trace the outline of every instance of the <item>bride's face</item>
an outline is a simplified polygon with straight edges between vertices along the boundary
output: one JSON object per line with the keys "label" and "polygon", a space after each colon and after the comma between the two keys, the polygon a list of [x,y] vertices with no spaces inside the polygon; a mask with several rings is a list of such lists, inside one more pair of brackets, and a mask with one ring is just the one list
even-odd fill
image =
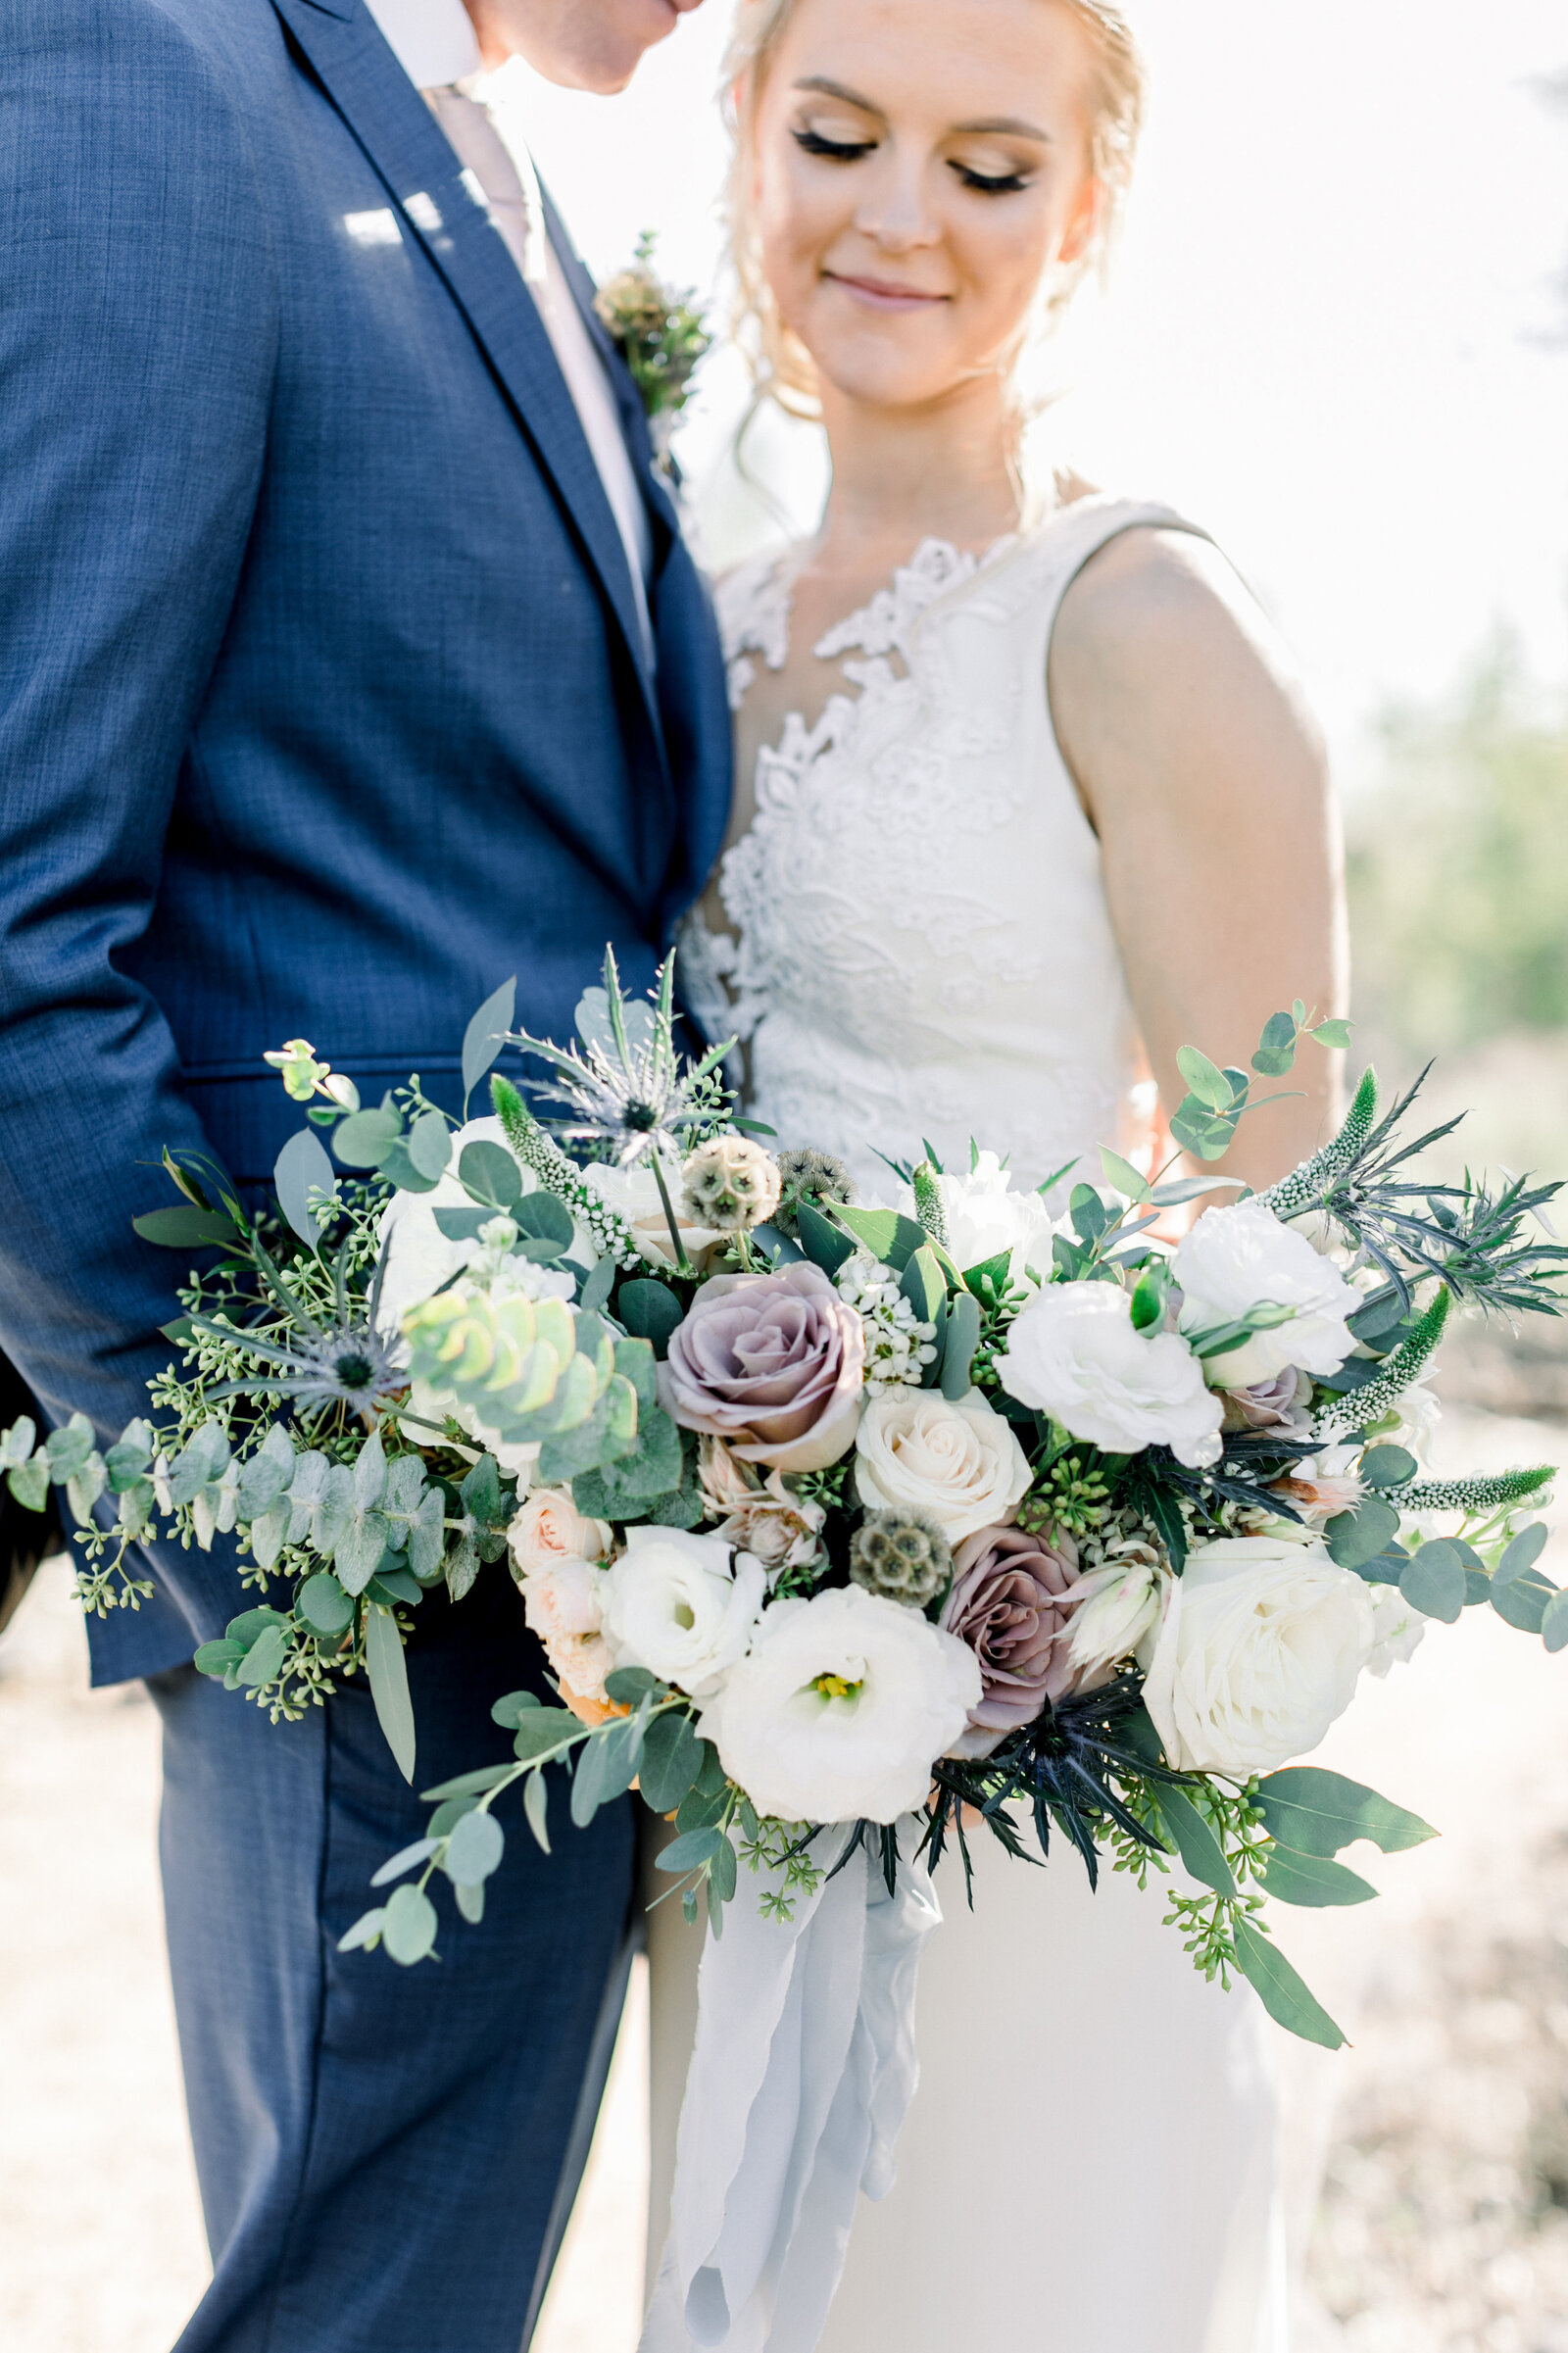
{"label": "bride's face", "polygon": [[1008,363],[1047,269],[1077,257],[1094,230],[1099,198],[1090,171],[1092,55],[1077,18],[1053,0],[800,0],[774,57],[757,119],[755,167],[764,267],[783,321],[803,340],[826,383],[852,398],[894,407],[927,403]]}

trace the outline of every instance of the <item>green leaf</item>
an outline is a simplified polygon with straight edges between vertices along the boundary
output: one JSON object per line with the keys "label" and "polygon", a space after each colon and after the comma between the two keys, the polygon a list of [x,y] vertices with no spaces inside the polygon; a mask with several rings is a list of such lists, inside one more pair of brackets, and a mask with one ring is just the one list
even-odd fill
{"label": "green leaf", "polygon": [[725,1833],[714,1825],[679,1836],[656,1855],[656,1867],[674,1876],[705,1866],[715,1857],[720,1846],[728,1843]]}
{"label": "green leaf", "polygon": [[892,1210],[870,1210],[840,1205],[834,1214],[876,1258],[901,1274],[913,1256],[927,1243],[925,1231],[918,1222]]}
{"label": "green leaf", "polygon": [[1530,1570],[1511,1581],[1500,1591],[1494,1590],[1490,1598],[1495,1612],[1517,1630],[1533,1634],[1544,1633],[1545,1613],[1552,1600],[1555,1589],[1538,1571]]}
{"label": "green leaf", "polygon": [[510,1761],[472,1770],[419,1793],[422,1802],[435,1802],[465,1796],[482,1794],[510,1777],[515,1769]]}
{"label": "green leaf", "polygon": [[581,1752],[572,1783],[570,1805],[571,1820],[579,1828],[587,1827],[599,1807],[623,1794],[629,1788],[640,1758],[643,1731],[637,1719],[618,1719],[595,1731]]}
{"label": "green leaf", "polygon": [[172,1206],[132,1218],[133,1230],[143,1239],[158,1246],[181,1250],[230,1245],[243,1239],[242,1229],[230,1217],[186,1206]]}
{"label": "green leaf", "polygon": [[258,1689],[271,1681],[282,1666],[287,1641],[286,1627],[275,1623],[263,1630],[249,1646],[237,1671],[239,1683],[244,1687]]}
{"label": "green leaf", "polygon": [[424,1891],[406,1882],[396,1889],[387,1903],[381,1932],[387,1952],[393,1960],[404,1966],[413,1966],[427,1956],[433,1948],[438,1923],[434,1905]]}
{"label": "green leaf", "polygon": [[306,1580],[296,1592],[294,1605],[297,1613],[314,1634],[329,1640],[341,1636],[354,1621],[355,1603],[334,1575],[323,1571]]}
{"label": "green leaf", "polygon": [[522,1194],[521,1172],[511,1152],[493,1142],[479,1141],[466,1146],[460,1156],[458,1171],[460,1179],[472,1198],[493,1210],[511,1214]]}
{"label": "green leaf", "polygon": [[520,1237],[536,1243],[554,1245],[559,1251],[569,1250],[575,1237],[575,1229],[571,1213],[564,1202],[548,1191],[541,1189],[522,1196],[508,1212],[516,1224]]}
{"label": "green leaf", "polygon": [[466,1030],[462,1050],[462,1075],[466,1100],[492,1067],[503,1050],[506,1035],[514,1026],[515,1005],[515,975],[496,989],[470,1019]]}
{"label": "green leaf", "polygon": [[51,1433],[44,1443],[52,1481],[62,1485],[84,1470],[94,1451],[94,1431],[84,1415],[75,1412],[66,1426]]}
{"label": "green leaf", "polygon": [[[397,1766],[406,1782],[413,1782],[416,1748],[416,1731],[402,1640],[391,1611],[372,1604],[366,1612],[365,1639],[366,1665],[376,1715]],[[388,1949],[393,1949],[389,1925]]]}
{"label": "green leaf", "polygon": [[1144,1331],[1157,1328],[1164,1318],[1172,1282],[1170,1260],[1156,1258],[1146,1268],[1133,1292],[1131,1303],[1131,1319],[1135,1330]]}
{"label": "green leaf", "polygon": [[373,1888],[390,1884],[434,1853],[439,1843],[438,1835],[429,1835],[407,1846],[390,1858],[373,1874],[369,1883]]}
{"label": "green leaf", "polygon": [[1415,1477],[1418,1467],[1415,1457],[1404,1448],[1394,1445],[1382,1444],[1370,1447],[1362,1458],[1359,1474],[1365,1484],[1376,1489],[1396,1488],[1404,1485]]}
{"label": "green leaf", "polygon": [[1310,1033],[1321,1046],[1332,1051],[1347,1051],[1349,1046],[1353,1023],[1342,1018],[1332,1018],[1317,1025]]}
{"label": "green leaf", "polygon": [[657,1406],[645,1417],[633,1448],[603,1466],[611,1518],[645,1518],[649,1501],[679,1489],[684,1468],[679,1430],[665,1409]]}
{"label": "green leaf", "polygon": [[1568,1592],[1557,1592],[1546,1604],[1542,1618],[1542,1635],[1545,1649],[1551,1654],[1568,1647]]}
{"label": "green leaf", "polygon": [[981,1309],[978,1300],[965,1289],[954,1296],[950,1301],[945,1343],[942,1355],[940,1384],[942,1395],[951,1402],[960,1401],[968,1393],[971,1383],[972,1361],[981,1334]]}
{"label": "green leaf", "polygon": [[1493,1574],[1492,1583],[1494,1590],[1506,1587],[1533,1568],[1547,1541],[1548,1531],[1545,1523],[1537,1521],[1518,1533],[1505,1547]]}
{"label": "green leaf", "polygon": [[445,1501],[440,1489],[432,1487],[426,1490],[407,1534],[406,1552],[410,1571],[421,1588],[439,1583],[442,1575],[445,1541]]}
{"label": "green leaf", "polygon": [[[37,1439],[37,1425],[30,1416],[23,1415],[0,1436],[0,1465],[19,1468],[31,1458]],[[137,1452],[143,1461],[150,1458],[147,1449],[138,1447]],[[111,1459],[117,1449],[111,1449]]]}
{"label": "green leaf", "polygon": [[392,1145],[379,1164],[378,1174],[401,1191],[417,1195],[434,1191],[439,1180],[427,1176],[418,1169],[409,1152],[406,1140],[399,1138]]}
{"label": "green leaf", "polygon": [[617,1301],[617,1315],[629,1335],[651,1342],[658,1359],[665,1357],[669,1338],[684,1319],[685,1310],[678,1297],[667,1285],[653,1278],[633,1278],[622,1285]]}
{"label": "green leaf", "polygon": [[492,1706],[491,1717],[496,1724],[507,1730],[515,1730],[528,1714],[541,1708],[543,1703],[532,1691],[519,1691],[501,1696]]}
{"label": "green leaf", "polygon": [[1399,1589],[1405,1599],[1424,1614],[1446,1624],[1456,1623],[1464,1606],[1466,1592],[1465,1563],[1453,1541],[1440,1538],[1424,1544],[1415,1552],[1400,1574]]}
{"label": "green leaf", "polygon": [[12,1495],[23,1508],[34,1512],[43,1512],[48,1504],[50,1483],[48,1457],[40,1451],[29,1461],[11,1468],[7,1473],[7,1486]]}
{"label": "green leaf", "polygon": [[477,1241],[481,1229],[497,1213],[489,1207],[434,1207],[432,1213],[439,1231],[446,1240],[463,1243]]}
{"label": "green leaf", "polygon": [[396,1604],[416,1607],[424,1597],[422,1589],[407,1569],[388,1565],[393,1556],[383,1551],[381,1566],[365,1590],[368,1597],[374,1602],[389,1608]]}
{"label": "green leaf", "polygon": [[464,1814],[471,1810],[478,1801],[473,1795],[446,1800],[436,1808],[430,1819],[427,1832],[433,1839],[439,1839],[451,1831]]}
{"label": "green leaf", "polygon": [[903,1296],[908,1302],[917,1320],[941,1326],[946,1314],[947,1283],[933,1250],[924,1245],[909,1260],[903,1273],[900,1288]]}
{"label": "green leaf", "polygon": [[831,1277],[835,1277],[845,1260],[853,1254],[856,1245],[852,1239],[841,1233],[810,1202],[801,1201],[796,1210],[797,1230],[801,1247],[807,1258]]}
{"label": "green leaf", "polygon": [[1291,1012],[1277,1012],[1265,1024],[1260,1037],[1258,1052],[1252,1056],[1252,1068],[1265,1075],[1282,1076],[1294,1066],[1298,1024]]}
{"label": "green leaf", "polygon": [[1270,2016],[1290,2033],[1329,2049],[1341,2048],[1347,2039],[1283,1955],[1246,1918],[1238,1917],[1233,1927],[1239,1966],[1254,1987]]}
{"label": "green leaf", "polygon": [[221,1679],[230,1667],[238,1667],[246,1656],[244,1644],[224,1639],[204,1643],[196,1651],[193,1664],[197,1672],[205,1676]]}
{"label": "green leaf", "polygon": [[[1177,1108],[1171,1119],[1170,1130],[1173,1141],[1205,1161],[1221,1157],[1234,1140],[1237,1122],[1235,1117],[1209,1113],[1196,1097],[1188,1096]],[[1161,1186],[1155,1196],[1163,1195],[1167,1189]]]}
{"label": "green leaf", "polygon": [[523,1794],[524,1813],[530,1830],[542,1851],[548,1855],[552,1851],[548,1832],[548,1788],[543,1773],[537,1770],[526,1776]]}
{"label": "green leaf", "polygon": [[736,1891],[737,1880],[737,1859],[735,1847],[727,1836],[713,1854],[710,1870],[709,1888],[710,1918],[714,1902],[720,1905],[732,1899]]}
{"label": "green leaf", "polygon": [[1395,1507],[1377,1495],[1366,1495],[1353,1509],[1329,1518],[1323,1535],[1331,1558],[1342,1567],[1353,1570],[1383,1552],[1398,1534],[1400,1516]]}
{"label": "green leaf", "polygon": [[1160,1787],[1157,1798],[1159,1813],[1188,1872],[1192,1877],[1226,1897],[1236,1894],[1235,1880],[1216,1834],[1183,1790],[1172,1787]]}
{"label": "green leaf", "polygon": [[433,1184],[444,1174],[451,1156],[451,1132],[445,1117],[438,1109],[430,1108],[416,1119],[407,1138],[407,1154],[419,1175]]}
{"label": "green leaf", "polygon": [[1101,1146],[1100,1155],[1103,1172],[1107,1182],[1113,1189],[1126,1195],[1135,1202],[1148,1203],[1152,1198],[1149,1182],[1131,1163],[1107,1147]]}
{"label": "green leaf", "polygon": [[465,1921],[475,1926],[482,1922],[485,1905],[484,1884],[482,1882],[470,1887],[460,1884],[454,1885],[454,1894],[458,1909]]}
{"label": "green leaf", "polygon": [[599,1259],[594,1267],[581,1281],[578,1305],[585,1310],[604,1311],[607,1307],[617,1270],[613,1257],[607,1253]]}
{"label": "green leaf", "polygon": [[274,1162],[273,1183],[278,1202],[291,1229],[314,1251],[318,1252],[320,1231],[308,1203],[313,1189],[330,1195],[335,1191],[336,1179],[331,1160],[318,1136],[307,1126],[288,1139]]}
{"label": "green leaf", "polygon": [[1328,1858],[1359,1839],[1369,1840],[1387,1854],[1411,1848],[1438,1835],[1429,1824],[1366,1787],[1323,1768],[1291,1766],[1261,1780],[1256,1794],[1270,1837],[1298,1853]]}
{"label": "green leaf", "polygon": [[703,1766],[703,1743],[698,1738],[690,1715],[673,1709],[655,1716],[645,1731],[640,1776],[641,1789],[645,1802],[657,1814],[672,1813],[691,1790]]}
{"label": "green leaf", "polygon": [[248,1648],[268,1627],[286,1627],[288,1620],[285,1613],[264,1606],[245,1612],[228,1622],[225,1631],[226,1639],[239,1642],[243,1648]]}
{"label": "green leaf", "polygon": [[451,1833],[443,1867],[450,1879],[461,1887],[477,1887],[500,1866],[505,1850],[505,1836],[502,1826],[490,1811],[474,1810],[465,1815]]}
{"label": "green leaf", "polygon": [[371,1948],[380,1938],[385,1923],[385,1907],[376,1907],[363,1915],[338,1941],[336,1949],[340,1952]]}
{"label": "green leaf", "polygon": [[514,1756],[520,1761],[530,1761],[553,1753],[584,1731],[581,1722],[570,1710],[558,1707],[541,1707],[522,1716],[519,1720],[514,1741]]}
{"label": "green leaf", "polygon": [[1379,1890],[1340,1863],[1274,1844],[1270,1849],[1259,1882],[1270,1896],[1293,1905],[1315,1908],[1355,1905],[1374,1898]]}
{"label": "green leaf", "polygon": [[1178,1069],[1192,1093],[1203,1106],[1216,1113],[1225,1113],[1231,1108],[1234,1098],[1231,1084],[1222,1071],[1197,1048],[1186,1046],[1179,1050],[1176,1057]]}
{"label": "green leaf", "polygon": [[609,1699],[618,1704],[634,1705],[650,1692],[662,1694],[665,1688],[658,1677],[640,1665],[613,1669],[605,1679],[605,1691]]}
{"label": "green leaf", "polygon": [[338,1124],[333,1134],[333,1151],[339,1161],[348,1166],[379,1168],[401,1137],[402,1121],[395,1109],[385,1104],[351,1114]]}

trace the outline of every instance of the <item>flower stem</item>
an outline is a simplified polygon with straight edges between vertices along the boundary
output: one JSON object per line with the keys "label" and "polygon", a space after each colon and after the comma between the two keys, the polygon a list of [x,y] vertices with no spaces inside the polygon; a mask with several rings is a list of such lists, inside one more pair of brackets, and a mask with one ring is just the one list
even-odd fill
{"label": "flower stem", "polygon": [[692,1277],[695,1272],[687,1258],[674,1210],[657,1150],[650,1156],[675,1254],[675,1272],[684,1277]]}

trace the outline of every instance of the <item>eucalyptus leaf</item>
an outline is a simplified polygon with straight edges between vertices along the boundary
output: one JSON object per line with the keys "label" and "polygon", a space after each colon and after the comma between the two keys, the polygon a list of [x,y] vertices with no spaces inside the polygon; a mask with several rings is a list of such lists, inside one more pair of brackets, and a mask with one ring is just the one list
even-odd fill
{"label": "eucalyptus leaf", "polygon": [[1545,1649],[1552,1654],[1568,1647],[1568,1592],[1557,1592],[1545,1605],[1542,1621],[1542,1635]]}
{"label": "eucalyptus leaf", "polygon": [[425,1958],[433,1949],[438,1924],[435,1907],[424,1891],[406,1882],[397,1887],[387,1903],[381,1932],[387,1952],[399,1965],[412,1966]]}
{"label": "eucalyptus leaf", "polygon": [[295,1611],[314,1634],[328,1640],[341,1636],[354,1621],[355,1602],[336,1578],[328,1572],[321,1572],[306,1580],[295,1593]]}
{"label": "eucalyptus leaf", "polygon": [[1315,1908],[1355,1905],[1375,1898],[1378,1889],[1338,1862],[1274,1844],[1270,1847],[1261,1876],[1261,1885],[1270,1896],[1293,1905]]}
{"label": "eucalyptus leaf", "polygon": [[1364,1786],[1324,1768],[1289,1767],[1262,1779],[1255,1794],[1271,1838],[1298,1853],[1328,1858],[1359,1839],[1369,1840],[1387,1854],[1411,1848],[1439,1835],[1427,1823]]}
{"label": "eucalyptus leaf", "polygon": [[418,1174],[433,1184],[444,1174],[451,1156],[451,1131],[444,1115],[438,1109],[432,1108],[419,1114],[413,1124],[407,1139],[408,1155]]}
{"label": "eucalyptus leaf", "polygon": [[438,1802],[466,1796],[482,1794],[510,1777],[515,1769],[511,1762],[502,1762],[463,1774],[420,1793],[422,1802]]}
{"label": "eucalyptus leaf", "polygon": [[503,1695],[492,1704],[491,1719],[499,1726],[508,1730],[515,1730],[525,1717],[541,1708],[543,1704],[537,1694],[530,1691],[523,1690]]}
{"label": "eucalyptus leaf", "polygon": [[232,1217],[186,1206],[175,1206],[147,1213],[132,1219],[133,1230],[143,1239],[158,1246],[181,1250],[230,1245],[243,1239],[242,1231]]}
{"label": "eucalyptus leaf", "polygon": [[460,1180],[473,1199],[495,1211],[511,1214],[522,1192],[521,1172],[511,1152],[493,1142],[482,1140],[467,1145],[460,1155],[458,1170]]}
{"label": "eucalyptus leaf", "polygon": [[548,1789],[543,1773],[537,1770],[526,1776],[523,1793],[524,1814],[531,1832],[543,1852],[548,1855],[552,1851],[548,1832]]}
{"label": "eucalyptus leaf", "polygon": [[1370,1493],[1351,1510],[1332,1516],[1325,1525],[1325,1543],[1331,1558],[1341,1567],[1354,1569],[1378,1556],[1397,1536],[1400,1522],[1397,1510],[1381,1496]]}
{"label": "eucalyptus leaf", "polygon": [[1188,1087],[1202,1105],[1211,1111],[1222,1113],[1230,1109],[1233,1100],[1233,1091],[1229,1081],[1218,1067],[1196,1047],[1186,1046],[1177,1051],[1177,1066]]}
{"label": "eucalyptus leaf", "polygon": [[1466,1594],[1466,1565],[1451,1540],[1438,1539],[1422,1545],[1408,1561],[1399,1578],[1399,1590],[1407,1601],[1424,1614],[1445,1623],[1456,1623],[1464,1606]]}
{"label": "eucalyptus leaf", "polygon": [[514,1026],[515,1008],[515,976],[512,976],[495,990],[469,1020],[465,1035],[462,1051],[462,1075],[466,1101],[497,1060],[504,1047],[506,1036]]}
{"label": "eucalyptus leaf", "polygon": [[239,1684],[248,1688],[260,1688],[272,1680],[282,1666],[287,1641],[286,1628],[280,1624],[273,1624],[263,1630],[249,1646],[237,1672]]}
{"label": "eucalyptus leaf", "polygon": [[1543,1634],[1546,1610],[1551,1603],[1555,1589],[1537,1571],[1532,1569],[1515,1578],[1500,1590],[1494,1590],[1491,1596],[1493,1610],[1517,1630],[1532,1634]]}
{"label": "eucalyptus leaf", "polygon": [[502,1826],[490,1811],[474,1810],[465,1815],[451,1832],[443,1866],[448,1876],[459,1887],[477,1887],[501,1865],[505,1849],[505,1835]]}
{"label": "eucalyptus leaf", "polygon": [[1298,2036],[1332,2050],[1346,2043],[1345,2034],[1322,2008],[1284,1955],[1246,1919],[1238,1916],[1233,1926],[1238,1963],[1274,2021]]}
{"label": "eucalyptus leaf", "polygon": [[1416,1476],[1418,1465],[1414,1456],[1405,1448],[1391,1444],[1381,1444],[1368,1448],[1360,1463],[1359,1474],[1365,1484],[1376,1489],[1396,1488],[1409,1482]]}
{"label": "eucalyptus leaf", "polygon": [[879,1262],[885,1263],[901,1274],[913,1256],[926,1243],[926,1233],[917,1221],[891,1210],[871,1210],[840,1205],[836,1210],[837,1217]]}
{"label": "eucalyptus leaf", "polygon": [[416,1749],[416,1731],[403,1643],[391,1611],[372,1604],[366,1613],[365,1640],[366,1665],[376,1715],[397,1766],[406,1782],[413,1782]]}
{"label": "eucalyptus leaf", "polygon": [[657,1815],[674,1812],[693,1787],[703,1766],[703,1745],[688,1714],[673,1709],[659,1714],[647,1725],[639,1780],[644,1800]]}
{"label": "eucalyptus leaf", "polygon": [[274,1162],[273,1183],[279,1204],[294,1234],[314,1251],[319,1251],[320,1230],[308,1202],[313,1189],[329,1196],[335,1192],[336,1176],[329,1156],[317,1134],[307,1126],[289,1138]]}
{"label": "eucalyptus leaf", "polygon": [[1505,1547],[1493,1574],[1493,1589],[1500,1589],[1515,1581],[1535,1565],[1547,1541],[1548,1531],[1545,1523],[1537,1521],[1518,1533]]}
{"label": "eucalyptus leaf", "polygon": [[402,1849],[379,1867],[368,1882],[373,1888],[390,1884],[434,1853],[439,1843],[438,1836],[427,1836]]}
{"label": "eucalyptus leaf", "polygon": [[583,1731],[582,1723],[571,1711],[558,1707],[540,1707],[519,1717],[514,1742],[514,1754],[519,1761],[528,1761],[554,1753]]}
{"label": "eucalyptus leaf", "polygon": [[339,1161],[348,1166],[379,1168],[389,1155],[402,1134],[402,1120],[394,1108],[384,1104],[350,1114],[338,1124],[333,1133],[333,1151]]}
{"label": "eucalyptus leaf", "polygon": [[1234,1877],[1216,1834],[1183,1790],[1174,1787],[1161,1787],[1156,1797],[1160,1816],[1191,1877],[1224,1896],[1232,1896],[1236,1891]]}
{"label": "eucalyptus leaf", "polygon": [[651,1342],[660,1360],[665,1355],[669,1339],[684,1318],[685,1310],[677,1295],[665,1284],[655,1279],[638,1277],[623,1283],[617,1299],[617,1314],[628,1335]]}
{"label": "eucalyptus leaf", "polygon": [[677,1875],[705,1866],[712,1860],[721,1845],[728,1843],[725,1834],[714,1825],[678,1836],[655,1856],[656,1868],[670,1874]]}
{"label": "eucalyptus leaf", "polygon": [[968,1393],[971,1383],[972,1361],[981,1334],[981,1309],[978,1301],[968,1290],[962,1290],[951,1299],[941,1367],[940,1393],[951,1402],[960,1401]]}
{"label": "eucalyptus leaf", "polygon": [[340,1953],[372,1947],[382,1935],[385,1919],[385,1907],[377,1907],[363,1914],[338,1941],[336,1948]]}

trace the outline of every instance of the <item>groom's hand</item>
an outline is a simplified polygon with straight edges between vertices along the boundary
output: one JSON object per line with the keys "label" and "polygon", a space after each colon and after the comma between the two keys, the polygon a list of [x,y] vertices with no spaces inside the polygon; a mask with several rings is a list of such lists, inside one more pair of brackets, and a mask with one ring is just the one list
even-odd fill
{"label": "groom's hand", "polygon": [[673,31],[679,17],[701,5],[701,0],[463,0],[473,22],[484,63],[492,69],[520,54],[542,76],[560,85],[606,95],[621,91],[630,81],[644,53]]}

